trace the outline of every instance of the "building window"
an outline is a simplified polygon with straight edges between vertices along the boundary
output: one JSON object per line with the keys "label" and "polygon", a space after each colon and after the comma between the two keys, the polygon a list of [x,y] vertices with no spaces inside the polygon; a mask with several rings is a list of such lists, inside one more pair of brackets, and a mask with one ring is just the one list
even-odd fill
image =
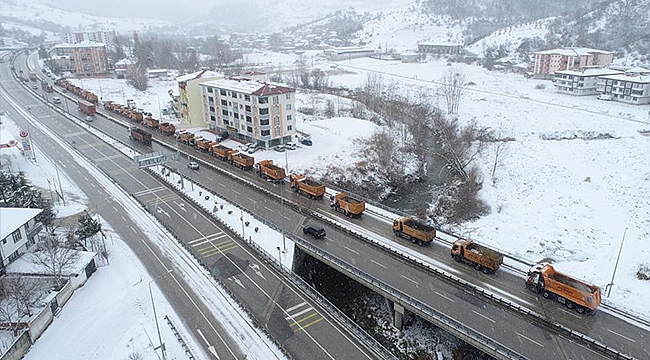
{"label": "building window", "polygon": [[286,104],[286,110],[291,110],[292,109],[292,105],[290,104]]}
{"label": "building window", "polygon": [[16,243],[22,239],[22,234],[20,233],[20,229],[15,231],[12,234],[13,242]]}
{"label": "building window", "polygon": [[250,101],[250,96],[248,95],[244,95],[244,100],[246,101]]}
{"label": "building window", "polygon": [[252,133],[253,131],[252,127],[249,126],[246,128],[247,132]]}
{"label": "building window", "polygon": [[273,96],[273,104],[276,105],[279,103],[279,97],[277,96]]}
{"label": "building window", "polygon": [[266,97],[260,97],[258,100],[259,104],[268,104],[268,98]]}
{"label": "building window", "polygon": [[215,116],[213,115],[210,116],[211,121],[215,121]]}
{"label": "building window", "polygon": [[214,112],[215,110],[216,109],[212,106],[209,107],[210,112]]}
{"label": "building window", "polygon": [[228,116],[228,111],[226,110],[222,110],[222,114],[225,116]]}
{"label": "building window", "polygon": [[286,93],[286,98],[287,100],[291,99],[291,95],[289,92],[287,95]]}
{"label": "building window", "polygon": [[212,96],[208,96],[209,103],[210,102],[214,102],[214,98]]}
{"label": "building window", "polygon": [[291,121],[292,119],[292,115],[287,115],[287,121]]}
{"label": "building window", "polygon": [[270,136],[270,130],[262,130],[261,132],[261,136]]}
{"label": "building window", "polygon": [[231,92],[231,97],[233,98],[237,98],[237,93],[235,92]]}
{"label": "building window", "polygon": [[224,106],[228,106],[228,102],[225,100],[221,100],[221,104]]}
{"label": "building window", "polygon": [[250,116],[247,116],[245,117],[247,122],[251,122],[252,120]]}
{"label": "building window", "polygon": [[260,125],[263,126],[268,126],[270,122],[270,120],[268,119],[261,119],[260,121]]}
{"label": "building window", "polygon": [[226,91],[222,89],[221,91],[220,89],[220,95],[225,96],[227,96],[227,92]]}
{"label": "building window", "polygon": [[268,115],[269,113],[269,109],[267,108],[262,108],[259,111],[261,116],[262,115]]}
{"label": "building window", "polygon": [[292,129],[292,125],[288,125],[287,127],[287,131],[291,131]]}
{"label": "building window", "polygon": [[238,113],[234,113],[234,117],[235,119],[239,119],[239,114]]}
{"label": "building window", "polygon": [[251,110],[251,107],[248,105],[245,106],[245,111],[248,112],[252,111]]}
{"label": "building window", "polygon": [[208,94],[209,93],[213,93],[213,88],[209,87],[207,89]]}

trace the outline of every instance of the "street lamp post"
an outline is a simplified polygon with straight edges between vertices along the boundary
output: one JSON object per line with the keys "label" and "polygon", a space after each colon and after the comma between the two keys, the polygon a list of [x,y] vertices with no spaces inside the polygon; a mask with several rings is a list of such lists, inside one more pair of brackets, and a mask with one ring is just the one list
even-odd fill
{"label": "street lamp post", "polygon": [[613,273],[612,278],[609,284],[606,285],[607,297],[609,297],[611,293],[611,288],[613,287],[614,283],[615,276],[617,268],[622,250],[626,234],[628,228],[626,228],[620,245],[619,250],[614,269]]}
{"label": "street lamp post", "polygon": [[151,299],[157,333],[159,341],[159,346],[154,348],[154,350],[161,349],[162,360],[166,360],[166,352],[165,345],[162,340],[160,332],[158,320],[156,312],[155,304],[153,296],[151,284],[157,279],[172,272],[173,270],[171,269],[166,272],[149,281],[148,285]]}

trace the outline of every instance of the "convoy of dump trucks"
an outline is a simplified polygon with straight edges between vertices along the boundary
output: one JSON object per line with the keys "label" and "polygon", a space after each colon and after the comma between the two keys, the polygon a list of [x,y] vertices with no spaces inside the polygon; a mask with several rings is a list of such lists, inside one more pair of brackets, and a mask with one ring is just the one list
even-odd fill
{"label": "convoy of dump trucks", "polygon": [[[253,169],[262,178],[275,183],[283,183],[287,175],[284,168],[274,164],[272,160],[262,160],[256,163],[254,157],[223,145],[217,140],[209,140],[185,130],[176,130],[175,125],[168,122],[162,122],[150,116],[145,116],[131,106],[123,106],[106,100],[103,105],[104,109],[108,110],[167,136],[173,136],[181,143],[191,146],[244,170]],[[526,287],[545,298],[554,299],[579,313],[592,314],[601,303],[601,291],[599,287],[588,283],[557,271],[549,264],[537,264],[528,271],[525,283]],[[486,274],[494,274],[503,263],[504,254],[472,240],[458,239],[451,245],[450,252],[452,258],[460,263],[465,263]],[[421,246],[428,245],[436,239],[436,228],[424,222],[408,216],[394,219],[392,226],[393,233],[398,237],[407,239]],[[365,201],[355,196],[342,192],[330,195],[329,205],[332,209],[352,218],[360,218],[365,209]],[[291,174],[289,178],[290,186],[295,192],[316,200],[322,199],[326,192],[326,185],[303,174]],[[56,84],[84,99],[77,102],[79,110],[89,115],[94,115],[97,96],[62,79]],[[151,146],[153,137],[151,133],[132,125],[129,129],[129,138],[146,146]],[[43,90],[49,91],[48,86],[42,83]]]}

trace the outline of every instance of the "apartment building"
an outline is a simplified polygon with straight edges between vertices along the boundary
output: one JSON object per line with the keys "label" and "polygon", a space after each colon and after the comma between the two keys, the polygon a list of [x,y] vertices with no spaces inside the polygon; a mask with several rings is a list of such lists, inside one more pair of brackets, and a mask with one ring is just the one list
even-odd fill
{"label": "apartment building", "polygon": [[36,221],[36,217],[43,211],[42,209],[20,208],[0,208],[0,240],[0,274],[4,274],[6,266],[31,249],[34,244],[40,241],[38,234],[44,228],[40,222]]}
{"label": "apartment building", "polygon": [[63,43],[74,44],[85,42],[94,42],[103,43],[108,45],[112,45],[115,43],[115,39],[116,35],[114,30],[102,30],[100,31],[78,32],[66,33],[62,33],[58,34],[60,39]]}
{"label": "apartment building", "polygon": [[295,89],[272,83],[260,82],[242,78],[230,78],[221,80],[208,81],[200,84],[203,97],[203,112],[205,120],[210,128],[219,132],[226,131],[233,137],[248,142],[252,142],[268,148],[289,142],[296,133],[295,97],[296,93]]}
{"label": "apartment building", "polygon": [[193,126],[207,127],[208,125],[204,118],[202,101],[203,102],[200,83],[207,81],[214,80],[225,79],[224,75],[213,71],[206,70],[202,70],[193,73],[181,76],[176,79],[179,91],[178,104],[174,107],[177,115],[183,123]]}
{"label": "apartment building", "polygon": [[635,68],[626,71],[625,74],[601,76],[597,88],[600,93],[600,98],[610,100],[637,105],[650,104],[650,70],[642,68]]}
{"label": "apartment building", "polygon": [[462,53],[463,49],[464,48],[462,44],[444,43],[437,43],[427,42],[425,43],[418,43],[418,52],[422,54],[430,54],[451,55],[458,54]]}
{"label": "apartment building", "polygon": [[587,95],[597,95],[600,93],[597,88],[601,76],[614,75],[622,74],[623,72],[606,68],[594,67],[586,67],[581,70],[564,70],[556,71],[553,80],[553,82],[557,92],[580,96]]}
{"label": "apartment building", "polygon": [[611,63],[613,59],[613,52],[584,48],[565,48],[563,49],[557,49],[535,52],[529,69],[535,78],[553,78],[556,71],[573,70],[582,70],[583,68],[595,66],[600,67],[608,67]]}
{"label": "apartment building", "polygon": [[105,43],[83,42],[75,44],[56,44],[52,50],[53,55],[60,59],[67,59],[70,63],[69,67],[73,73],[83,76],[94,76],[107,74],[108,70],[108,63]]}
{"label": "apartment building", "polygon": [[358,47],[341,47],[337,48],[333,48],[324,50],[324,54],[328,59],[332,61],[345,60],[353,59],[354,58],[369,57],[375,54],[375,50],[373,49]]}

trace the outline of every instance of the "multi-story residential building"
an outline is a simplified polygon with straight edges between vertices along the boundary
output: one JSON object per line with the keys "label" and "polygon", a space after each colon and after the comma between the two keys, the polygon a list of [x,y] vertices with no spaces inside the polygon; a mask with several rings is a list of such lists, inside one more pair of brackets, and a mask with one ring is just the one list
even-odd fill
{"label": "multi-story residential building", "polygon": [[73,67],[73,72],[78,75],[86,76],[103,75],[108,72],[108,63],[105,43],[84,42],[76,44],[59,44],[55,45],[52,51],[54,56],[66,57],[72,61]]}
{"label": "multi-story residential building", "polygon": [[571,70],[579,70],[591,66],[608,67],[611,63],[613,59],[613,52],[584,48],[566,48],[562,49],[557,49],[535,52],[530,66],[530,70],[535,78],[552,78],[556,71]]}
{"label": "multi-story residential building", "polygon": [[557,92],[565,93],[573,95],[598,95],[599,93],[597,86],[600,80],[599,76],[623,74],[620,71],[596,67],[586,67],[579,71],[571,70],[564,70],[556,71],[553,81]]}
{"label": "multi-story residential building", "polygon": [[203,102],[200,83],[212,80],[224,79],[224,75],[219,73],[207,70],[202,70],[193,73],[181,76],[176,79],[178,84],[179,91],[179,95],[178,99],[179,103],[178,109],[180,113],[180,118],[182,122],[193,126],[200,126],[205,127],[210,124],[204,119],[202,100]]}
{"label": "multi-story residential building", "polygon": [[131,73],[132,75],[135,71],[136,66],[137,64],[137,60],[125,58],[118,61],[114,64],[116,78],[121,79],[129,78]]}
{"label": "multi-story residential building", "polygon": [[43,225],[35,219],[43,210],[42,209],[20,208],[0,208],[0,239],[0,274],[4,273],[6,266],[26,252],[30,250],[34,244],[40,241],[38,234],[43,229]]}
{"label": "multi-story residential building", "polygon": [[449,55],[460,54],[463,50],[463,44],[441,43],[433,43],[427,42],[425,43],[418,43],[418,52],[424,54],[434,54]]}
{"label": "multi-story residential building", "polygon": [[100,31],[81,32],[65,33],[60,33],[59,37],[63,43],[73,44],[85,42],[96,42],[111,45],[115,43],[115,39],[116,35],[114,30],[104,30]]}
{"label": "multi-story residential building", "polygon": [[203,114],[210,128],[219,131],[227,131],[232,137],[257,144],[266,148],[290,142],[296,131],[295,104],[295,89],[276,84],[261,82],[240,78],[231,78],[220,80],[209,81],[200,84],[203,97]]}
{"label": "multi-story residential building", "polygon": [[346,60],[354,58],[367,57],[371,56],[375,54],[375,50],[373,49],[358,47],[341,47],[337,48],[328,49],[324,50],[324,54],[328,59],[333,61],[342,60]]}
{"label": "multi-story residential building", "polygon": [[632,104],[650,104],[650,70],[640,68],[636,68],[625,71],[625,74],[601,76],[598,85],[597,90],[601,93],[600,98],[612,100]]}

